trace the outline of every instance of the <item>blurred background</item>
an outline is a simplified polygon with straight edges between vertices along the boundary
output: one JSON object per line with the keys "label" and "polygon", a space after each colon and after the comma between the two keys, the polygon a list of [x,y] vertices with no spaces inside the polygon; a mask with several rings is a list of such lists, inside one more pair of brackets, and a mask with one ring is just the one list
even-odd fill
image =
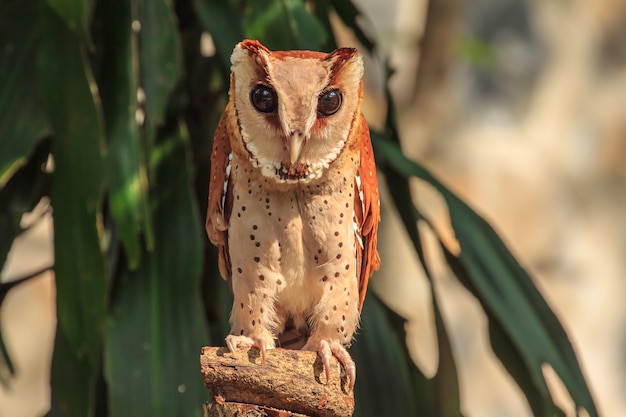
{"label": "blurred background", "polygon": [[[601,415],[614,416],[626,415],[626,248],[626,0],[571,1],[491,0],[390,1],[356,0],[364,22],[378,41],[378,57],[367,56],[365,112],[371,127],[383,128],[386,112],[384,56],[394,71],[389,84],[396,107],[400,136],[405,153],[431,170],[448,186],[487,219],[525,267],[567,331]],[[460,382],[461,409],[466,416],[532,416],[522,393],[489,348],[485,316],[476,300],[450,275],[430,233],[424,232],[443,314],[447,323]],[[53,272],[48,271],[10,291],[0,309],[2,335],[18,372],[8,388],[0,386],[0,417],[44,416],[50,405],[50,368],[55,330],[55,289]],[[370,283],[382,300],[407,319],[407,343],[412,357],[426,377],[436,373],[438,356],[430,290],[422,269],[385,190],[383,194],[383,221],[379,245],[383,265]],[[32,215],[45,217],[15,241],[0,276],[3,283],[54,264],[53,229],[48,201],[42,201]],[[429,184],[412,179],[413,200],[422,212],[428,214],[441,234],[454,240],[445,204]],[[546,373],[557,404],[570,415],[576,415],[568,395],[549,369]],[[360,45],[352,31],[334,16],[330,18],[341,46]],[[203,37],[207,54],[215,54],[211,40]]]}

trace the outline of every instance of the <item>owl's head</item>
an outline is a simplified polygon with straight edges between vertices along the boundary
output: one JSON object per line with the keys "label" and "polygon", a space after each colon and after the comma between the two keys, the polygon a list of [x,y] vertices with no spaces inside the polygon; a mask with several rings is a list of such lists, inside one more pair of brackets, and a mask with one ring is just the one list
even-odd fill
{"label": "owl's head", "polygon": [[349,140],[351,129],[360,109],[363,69],[362,58],[355,48],[340,48],[328,54],[309,51],[270,51],[257,41],[245,40],[236,46],[231,57],[231,73],[230,104],[234,105],[240,130],[242,143],[253,165],[261,169],[263,175],[280,183],[310,182],[321,177],[323,173],[339,156]]}

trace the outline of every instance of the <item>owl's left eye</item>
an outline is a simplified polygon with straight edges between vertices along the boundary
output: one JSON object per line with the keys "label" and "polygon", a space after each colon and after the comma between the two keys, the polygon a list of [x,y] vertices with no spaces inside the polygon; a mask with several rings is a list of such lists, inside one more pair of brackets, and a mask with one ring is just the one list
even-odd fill
{"label": "owl's left eye", "polygon": [[319,96],[317,110],[320,116],[325,117],[330,116],[334,114],[338,111],[341,106],[342,102],[342,95],[340,91],[336,89],[330,90],[323,93]]}
{"label": "owl's left eye", "polygon": [[255,85],[250,93],[250,99],[252,104],[256,110],[262,113],[272,113],[277,110],[278,100],[277,95],[275,91],[270,87],[266,85],[260,84]]}

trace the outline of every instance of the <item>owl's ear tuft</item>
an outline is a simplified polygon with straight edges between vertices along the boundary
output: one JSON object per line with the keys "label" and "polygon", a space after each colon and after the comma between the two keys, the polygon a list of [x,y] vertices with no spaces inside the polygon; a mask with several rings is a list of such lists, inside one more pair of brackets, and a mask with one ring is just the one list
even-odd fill
{"label": "owl's ear tuft", "polygon": [[266,68],[267,62],[271,53],[268,49],[256,40],[244,40],[236,45],[231,56],[231,64],[235,66],[240,63],[245,62],[249,62],[249,60],[253,60],[258,66]]}
{"label": "owl's ear tuft", "polygon": [[237,67],[244,67],[256,74],[257,78],[262,79],[268,74],[268,63],[271,52],[264,46],[256,40],[244,40],[236,45],[231,56],[231,70],[233,70]]}
{"label": "owl's ear tuft", "polygon": [[247,39],[239,43],[235,48],[236,51],[239,48],[246,51],[251,55],[269,55],[270,51],[257,40],[251,40]]}
{"label": "owl's ear tuft", "polygon": [[338,60],[346,61],[359,54],[358,50],[355,48],[350,48],[347,47],[343,48],[339,48],[335,50],[328,54],[326,59],[332,61]]}
{"label": "owl's ear tuft", "polygon": [[350,68],[350,70],[356,72],[360,78],[363,72],[363,60],[361,55],[356,48],[340,48],[328,54],[325,60],[330,64],[330,71],[331,77],[340,73],[345,69]]}

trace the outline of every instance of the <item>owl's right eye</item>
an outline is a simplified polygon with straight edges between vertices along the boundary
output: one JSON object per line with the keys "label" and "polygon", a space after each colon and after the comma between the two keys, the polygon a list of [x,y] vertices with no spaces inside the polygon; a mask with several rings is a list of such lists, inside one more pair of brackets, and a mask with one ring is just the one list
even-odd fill
{"label": "owl's right eye", "polygon": [[253,87],[250,93],[250,100],[252,104],[256,110],[262,113],[272,113],[276,111],[278,103],[277,93],[270,87],[266,85],[262,84],[258,84]]}

